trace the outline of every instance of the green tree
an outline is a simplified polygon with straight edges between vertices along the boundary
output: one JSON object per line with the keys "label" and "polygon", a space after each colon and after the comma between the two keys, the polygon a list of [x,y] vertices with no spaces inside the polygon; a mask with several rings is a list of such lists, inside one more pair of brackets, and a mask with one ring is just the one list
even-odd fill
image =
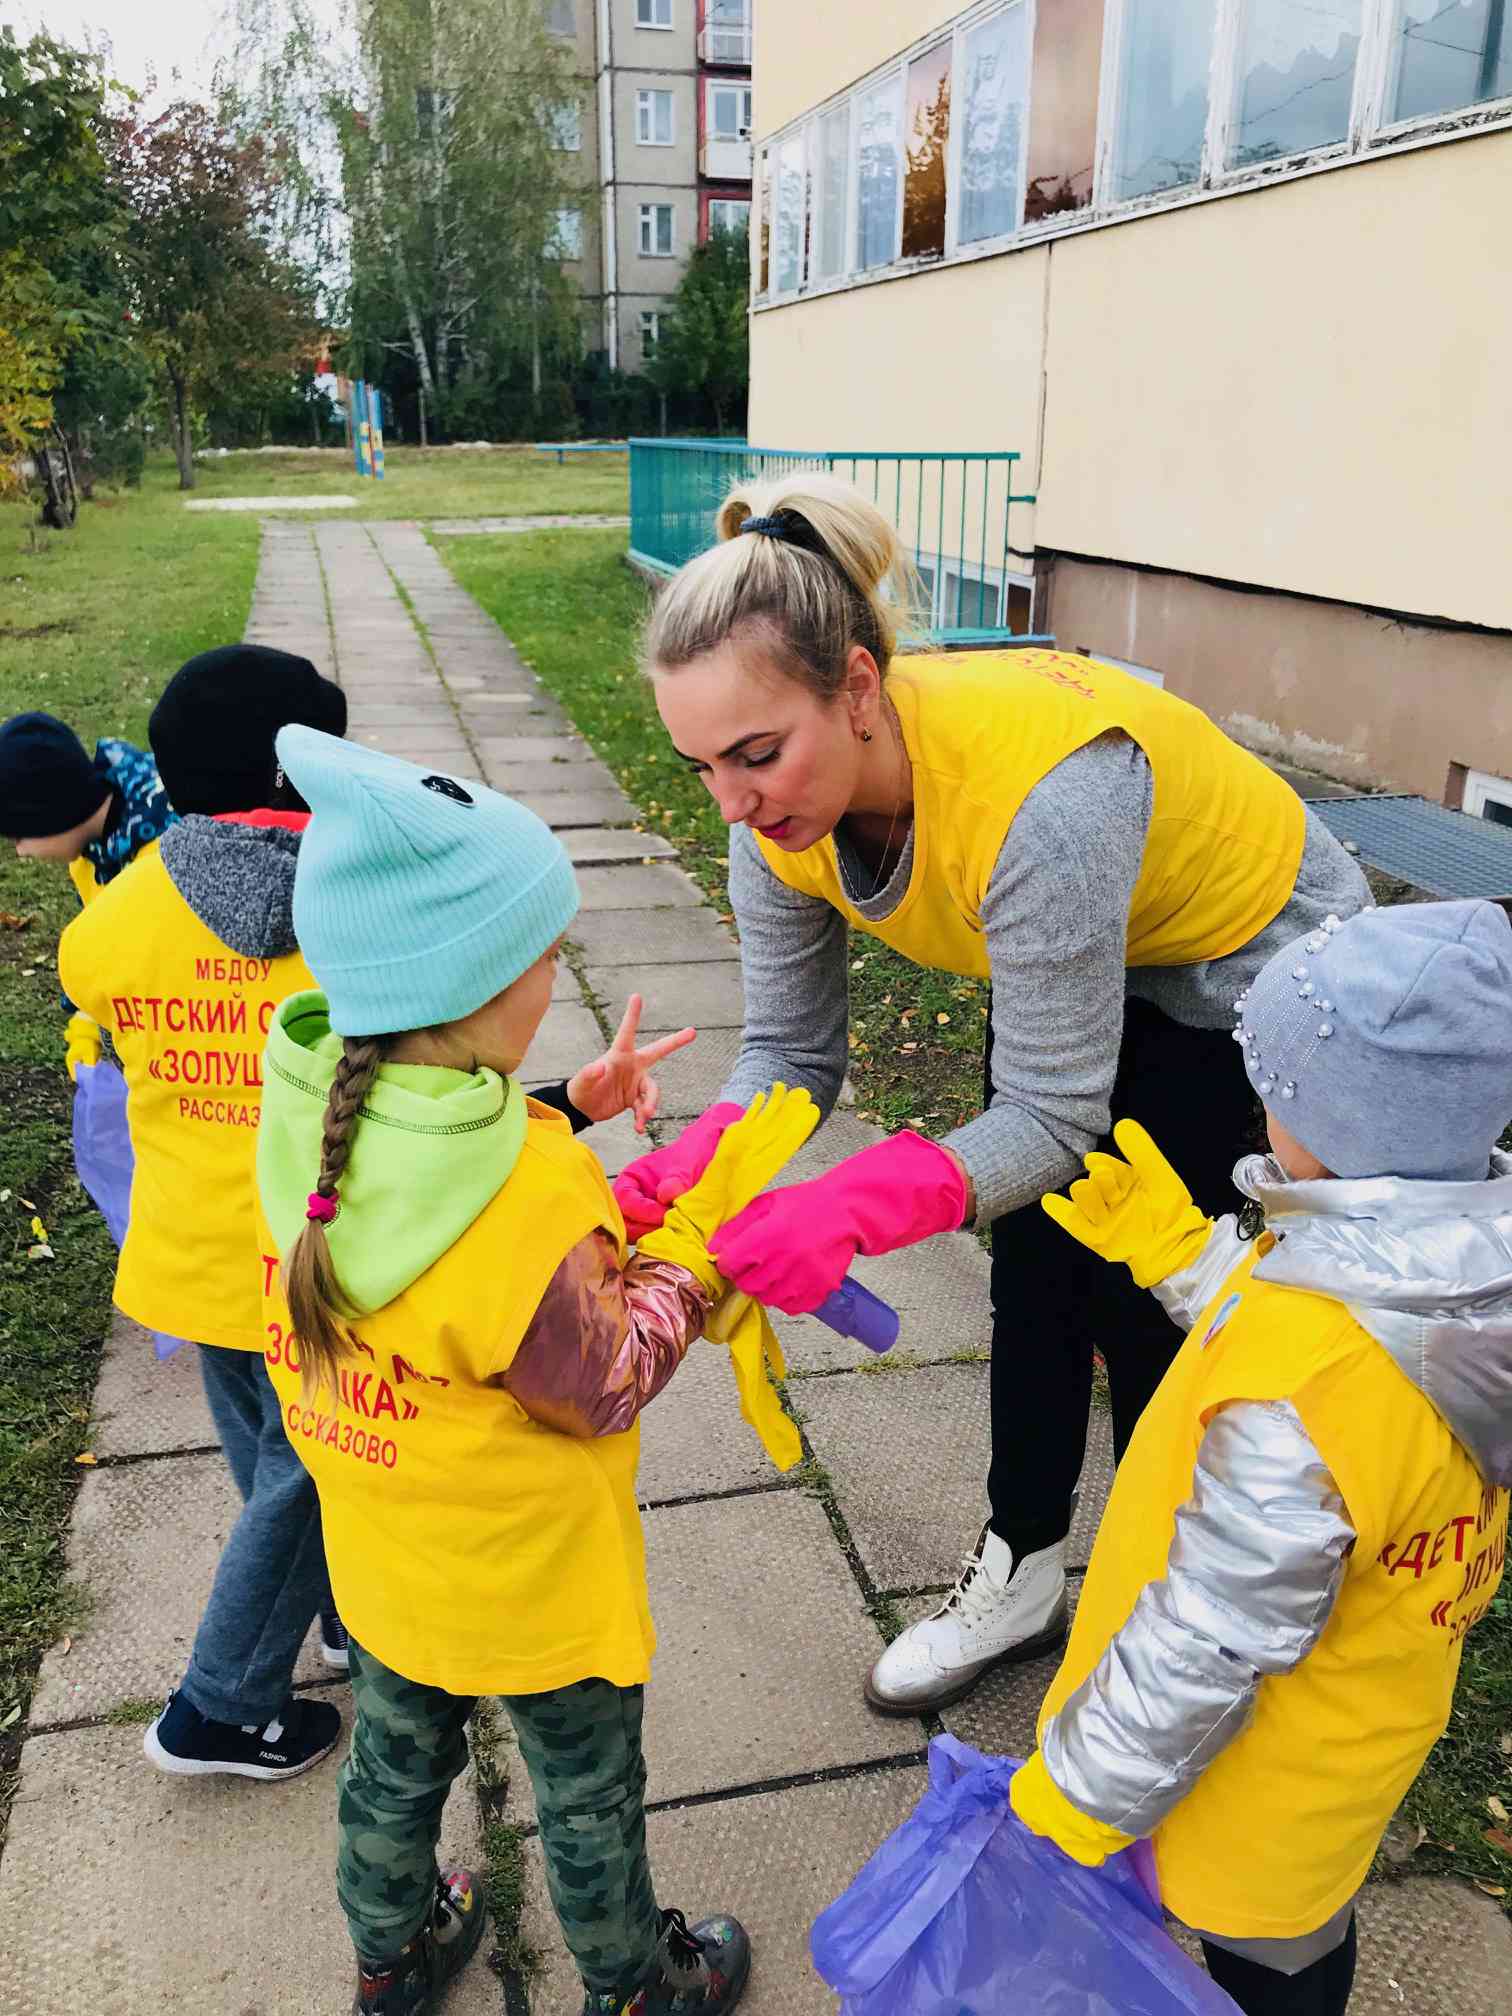
{"label": "green tree", "polygon": [[296,370],[322,343],[310,276],[274,245],[281,185],[278,158],[260,139],[237,140],[204,105],[180,101],[149,123],[128,115],[109,122],[107,142],[111,172],[122,192],[130,223],[123,262],[134,318],[160,375],[183,490],[195,486],[192,418],[214,389],[233,373]]}
{"label": "green tree", "polygon": [[693,251],[664,319],[654,353],[647,361],[646,372],[662,393],[705,404],[717,433],[724,433],[731,422],[743,428],[749,382],[749,241],[746,232],[720,232]]}

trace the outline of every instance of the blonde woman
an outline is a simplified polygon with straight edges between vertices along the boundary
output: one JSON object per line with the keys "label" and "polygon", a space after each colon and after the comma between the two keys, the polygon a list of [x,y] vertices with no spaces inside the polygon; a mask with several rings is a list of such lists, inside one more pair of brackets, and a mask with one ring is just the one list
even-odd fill
{"label": "blonde woman", "polygon": [[1181,1341],[1162,1311],[1069,1242],[1049,1241],[1031,1204],[1066,1183],[1118,1118],[1138,1118],[1173,1155],[1204,1209],[1221,1212],[1255,1115],[1229,1048],[1234,1002],[1275,948],[1369,901],[1360,872],[1290,788],[1191,705],[1103,664],[1052,651],[897,655],[898,618],[910,605],[910,568],[895,528],[839,480],[804,474],[732,494],[718,514],[719,544],[684,567],[657,600],[644,653],[671,743],[704,780],[730,827],[730,899],[740,927],[747,1019],[741,1054],[719,1102],[675,1142],[627,1167],[615,1187],[631,1233],[654,1227],[754,1092],[777,1080],[807,1086],[826,1111],[836,1100],[847,1064],[847,931],[867,932],[929,968],[991,980],[983,1112],[936,1145],[906,1130],[850,1158],[821,1178],[759,1199],[717,1235],[720,1270],[741,1289],[790,1314],[815,1310],[859,1254],[884,1254],[965,1224],[991,1228],[993,1331],[989,1516],[945,1602],[886,1649],[865,1684],[880,1711],[914,1714],[960,1698],[994,1665],[1047,1652],[1066,1636],[1066,1542],[1084,1453],[1094,1344],[1106,1354],[1118,1454]]}

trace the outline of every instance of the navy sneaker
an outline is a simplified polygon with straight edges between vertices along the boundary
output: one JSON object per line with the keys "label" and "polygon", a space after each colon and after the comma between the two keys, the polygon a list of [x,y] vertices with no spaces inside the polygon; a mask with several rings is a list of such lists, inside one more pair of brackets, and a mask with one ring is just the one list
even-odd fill
{"label": "navy sneaker", "polygon": [[238,1725],[212,1720],[195,1709],[181,1692],[176,1690],[144,1736],[144,1754],[159,1770],[176,1775],[232,1774],[263,1780],[281,1780],[301,1774],[330,1753],[339,1739],[341,1724],[340,1710],[326,1702],[293,1696],[267,1725]]}
{"label": "navy sneaker", "polygon": [[476,1876],[464,1867],[440,1871],[430,1918],[398,1956],[382,1963],[359,1962],[357,1991],[352,2008],[353,2016],[431,2016],[448,1987],[476,1950],[484,1930],[486,1912]]}
{"label": "navy sneaker", "polygon": [[327,1668],[346,1674],[349,1670],[349,1640],[347,1632],[334,1608],[320,1613],[321,1656]]}

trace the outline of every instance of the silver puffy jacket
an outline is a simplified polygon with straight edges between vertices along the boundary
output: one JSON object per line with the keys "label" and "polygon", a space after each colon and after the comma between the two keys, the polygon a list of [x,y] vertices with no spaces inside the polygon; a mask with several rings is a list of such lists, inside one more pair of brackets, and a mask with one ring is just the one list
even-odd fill
{"label": "silver puffy jacket", "polygon": [[[1328,1623],[1355,1535],[1334,1480],[1290,1404],[1241,1402],[1215,1415],[1199,1447],[1192,1496],[1179,1510],[1165,1578],[1146,1587],[1094,1670],[1047,1725],[1041,1743],[1050,1775],[1077,1808],[1132,1835],[1149,1834],[1248,1723],[1262,1677],[1287,1673],[1307,1657]],[[1490,1483],[1512,1486],[1512,1157],[1497,1155],[1489,1181],[1473,1185],[1379,1179],[1290,1182],[1272,1157],[1248,1157],[1234,1172],[1239,1189],[1260,1204],[1278,1243],[1255,1267],[1256,1278],[1338,1299],[1434,1406]],[[1219,1220],[1198,1260],[1154,1290],[1174,1320],[1188,1329],[1245,1253],[1232,1216]]]}

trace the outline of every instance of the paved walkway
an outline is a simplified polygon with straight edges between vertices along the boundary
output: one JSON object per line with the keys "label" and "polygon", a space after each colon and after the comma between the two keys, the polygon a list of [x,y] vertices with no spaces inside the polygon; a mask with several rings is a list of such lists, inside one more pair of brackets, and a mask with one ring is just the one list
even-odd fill
{"label": "paved walkway", "polygon": [[[960,1234],[868,1266],[865,1277],[905,1315],[895,1370],[808,1320],[784,1324],[796,1406],[817,1467],[809,1482],[777,1479],[739,1419],[730,1372],[717,1348],[699,1346],[645,1421],[641,1480],[661,1649],[648,1699],[649,1830],[661,1898],[695,1912],[727,1906],[747,1919],[757,1942],[751,2016],[821,2016],[833,2003],[806,1963],[807,1926],[922,1792],[925,1725],[871,1715],[859,1683],[879,1644],[878,1610],[916,1616],[949,1580],[981,1517],[987,1456],[987,1262],[974,1240]],[[0,1881],[8,2016],[194,2009],[198,2016],[332,2016],[348,2006],[350,1953],[333,1894],[333,1767],[284,1787],[160,1778],[142,1762],[140,1722],[179,1675],[234,1503],[189,1351],[158,1368],[142,1334],[116,1324],[96,1396],[95,1468],[79,1492],[71,1566],[94,1600],[90,1623],[44,1661]],[[348,688],[354,738],[506,788],[557,825],[580,867],[585,907],[572,935],[577,952],[523,1075],[560,1076],[597,1051],[628,992],[643,992],[653,1028],[697,1021],[701,1041],[663,1071],[669,1124],[700,1112],[722,1083],[742,1017],[736,948],[659,838],[633,830],[633,809],[494,625],[454,582],[415,526],[341,521],[319,526],[268,522],[248,638],[304,652]],[[1501,2016],[1512,1968],[1512,1931],[1493,1905],[1454,1883],[1421,1881],[1375,1888],[1366,1896],[1356,2016]],[[457,2016],[575,2016],[578,2001],[528,1838],[526,1930],[545,1960],[533,1984],[473,1966],[446,2007]],[[529,1787],[509,1745],[486,1749],[449,1804],[443,1850],[481,1858],[490,1823],[531,1821]],[[1022,1755],[1052,1661],[991,1680],[944,1721],[970,1743]],[[1110,1480],[1108,1424],[1096,1415],[1072,1557],[1083,1565]],[[841,1111],[793,1167],[800,1178],[876,1138],[873,1130]],[[590,1134],[612,1174],[636,1149],[624,1120]],[[298,1683],[340,1696],[308,1653]]]}

